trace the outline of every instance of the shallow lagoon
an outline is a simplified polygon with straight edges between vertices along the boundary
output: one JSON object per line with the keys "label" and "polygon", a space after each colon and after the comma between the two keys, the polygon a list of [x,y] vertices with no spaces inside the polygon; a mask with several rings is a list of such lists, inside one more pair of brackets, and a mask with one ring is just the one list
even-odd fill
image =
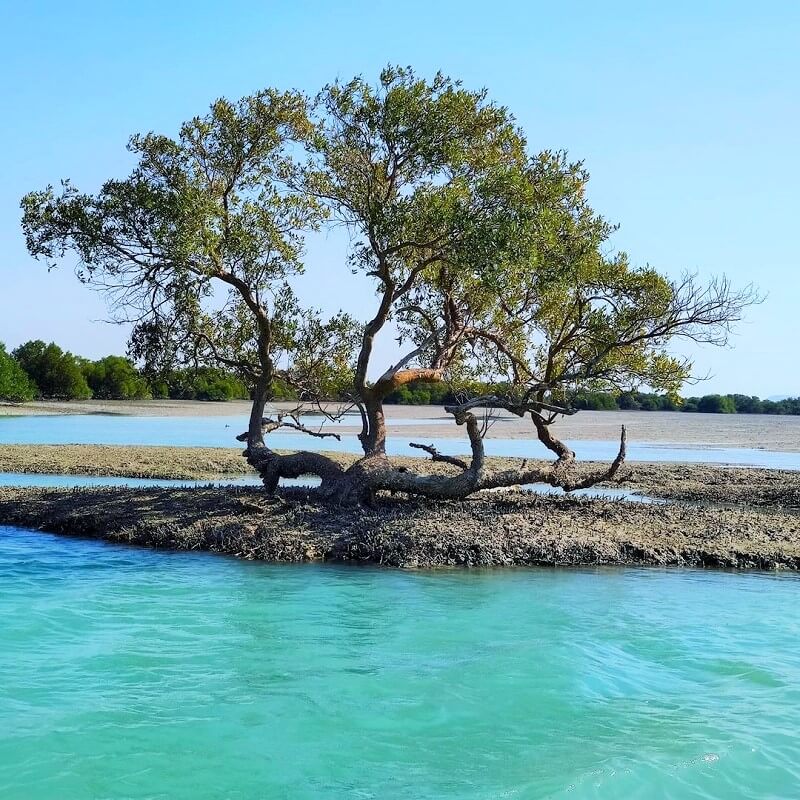
{"label": "shallow lagoon", "polygon": [[[205,447],[241,445],[235,441],[235,433],[247,424],[241,417],[151,417],[97,414],[85,415],[0,417],[0,444],[85,444],[198,446]],[[218,485],[254,486],[261,484],[257,476],[228,478],[217,481],[201,480],[167,480],[0,472],[0,486],[53,487],[58,488],[116,486],[142,487],[147,486],[168,487]],[[275,448],[293,449],[300,446],[315,450],[320,448],[342,452],[359,452],[359,444],[354,436],[343,436],[341,442],[329,437],[323,440],[292,434],[272,433],[269,440]],[[506,439],[486,440],[487,451],[496,455],[522,455],[537,447],[542,457],[548,454],[537,442]],[[573,496],[599,497],[630,500],[634,502],[652,502],[649,498],[621,488],[592,488],[573,492]],[[407,440],[399,437],[390,437],[388,450],[393,454],[419,456],[419,451],[408,447]],[[468,448],[466,443],[451,439],[434,439],[441,452],[460,453]],[[285,486],[318,486],[319,478],[309,476],[298,479],[280,481]],[[531,484],[526,489],[544,494],[563,494],[563,490],[543,484]],[[615,455],[608,443],[580,441],[579,445],[609,450],[610,459]]]}
{"label": "shallow lagoon", "polygon": [[[87,415],[19,416],[0,417],[0,444],[122,444],[227,447],[240,446],[234,437],[246,428],[246,419],[241,416],[152,417],[92,414]],[[748,448],[693,447],[682,444],[651,444],[628,441],[628,461],[720,463],[800,470],[800,453],[778,452]],[[293,433],[272,433],[269,438],[273,447],[286,449],[307,448],[359,453],[359,443],[354,435],[343,435],[341,443],[332,438],[316,439]],[[489,455],[529,458],[549,458],[549,452],[535,440],[487,438],[486,450]],[[618,443],[614,441],[597,441],[577,440],[568,443],[582,460],[612,460],[616,454]],[[426,443],[433,443],[441,452],[452,454],[469,452],[467,439],[417,437]],[[408,448],[408,437],[393,435],[388,438],[388,452],[397,455],[420,455],[419,451]]]}
{"label": "shallow lagoon", "polygon": [[0,794],[6,800],[125,798],[539,798],[789,798],[800,781],[800,741],[795,732],[800,702],[798,579],[776,575],[645,569],[404,572],[348,567],[265,565],[203,554],[165,553],[5,528],[0,533]]}

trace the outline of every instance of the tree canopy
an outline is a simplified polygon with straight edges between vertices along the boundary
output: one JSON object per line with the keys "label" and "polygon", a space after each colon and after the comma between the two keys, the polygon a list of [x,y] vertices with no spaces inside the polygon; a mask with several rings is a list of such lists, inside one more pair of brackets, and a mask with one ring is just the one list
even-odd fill
{"label": "tree canopy", "polygon": [[36,394],[36,389],[30,380],[27,374],[17,360],[7,353],[5,346],[0,342],[0,400],[14,402],[21,402],[32,400]]}
{"label": "tree canopy", "polygon": [[152,396],[147,384],[130,360],[123,357],[111,355],[96,361],[84,361],[82,365],[82,372],[94,398],[103,399],[115,399],[126,400],[146,398]]}
{"label": "tree canopy", "polygon": [[[749,288],[735,291],[723,277],[704,285],[688,274],[675,282],[649,266],[636,266],[609,245],[615,227],[591,208],[586,196],[587,170],[563,152],[532,152],[509,110],[443,75],[421,80],[411,69],[389,67],[374,85],[361,77],[325,86],[316,98],[269,89],[235,102],[217,100],[206,115],[184,123],[175,139],[154,133],[133,137],[128,146],[138,160],[129,178],[108,180],[96,194],[83,194],[69,182],[28,194],[23,200],[23,226],[31,254],[51,261],[76,252],[80,279],[108,293],[116,317],[132,321],[131,354],[154,372],[188,364],[233,369],[252,389],[254,399],[245,452],[271,490],[281,478],[311,472],[323,477],[323,493],[361,500],[380,488],[443,497],[536,479],[575,489],[571,452],[549,429],[555,418],[576,411],[574,400],[581,393],[649,388],[674,393],[693,374],[691,361],[674,354],[680,338],[721,345],[755,295]],[[448,410],[469,435],[474,458],[461,474],[445,478],[399,472],[385,458],[384,401],[407,385],[446,382],[460,397]],[[364,459],[346,473],[319,453],[277,454],[265,444],[264,434],[284,425],[304,429],[297,415],[264,420],[265,404],[279,386],[292,388],[305,401],[318,404],[335,392],[361,413]],[[342,226],[350,233],[350,256],[343,265],[375,290],[375,305],[359,319],[343,312],[327,318],[294,293],[294,278],[303,271],[305,236],[327,226]],[[538,439],[559,457],[551,468],[489,475],[484,466],[481,415],[498,408],[530,419]],[[397,335],[402,355],[391,365],[374,364],[374,342],[380,336]],[[477,394],[469,390],[477,381],[503,386],[501,393]],[[624,433],[619,458],[590,480],[611,476],[624,459]]]}
{"label": "tree canopy", "polygon": [[39,339],[27,342],[14,350],[12,354],[35,386],[39,397],[61,399],[88,399],[92,394],[77,359],[70,353],[64,351],[54,343],[47,344]]}

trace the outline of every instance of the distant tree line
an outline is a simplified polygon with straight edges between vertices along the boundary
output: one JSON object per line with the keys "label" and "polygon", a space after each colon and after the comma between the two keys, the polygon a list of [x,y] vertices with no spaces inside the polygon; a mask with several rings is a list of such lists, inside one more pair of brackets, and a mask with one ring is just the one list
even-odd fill
{"label": "distant tree line", "polygon": [[[76,356],[55,344],[34,340],[21,345],[10,354],[0,342],[0,401],[21,402],[36,399],[87,399],[130,400],[150,398],[221,401],[250,398],[249,389],[237,376],[218,368],[206,367],[177,369],[154,376],[147,376],[125,357],[110,355],[95,361]],[[759,414],[800,415],[800,397],[774,401],[741,394],[715,394],[683,398],[673,395],[632,391],[619,393],[601,392],[585,392],[568,399],[570,406],[582,410],[617,410],[672,411],[726,414]],[[419,381],[401,387],[386,397],[386,404],[413,405],[443,405],[461,402],[464,395],[501,395],[509,388],[501,384],[474,384],[457,391],[447,383]],[[272,400],[303,400],[294,389],[276,380]],[[331,400],[345,399],[334,396]]]}
{"label": "distant tree line", "polygon": [[618,394],[597,392],[577,395],[573,401],[573,406],[580,409],[607,410],[675,411],[726,414],[757,414],[800,415],[800,398],[789,398],[777,401],[741,394],[710,394],[699,397],[694,396],[685,398],[672,395],[637,392],[626,392]]}
{"label": "distant tree line", "polygon": [[[710,394],[699,397],[682,398],[676,395],[632,391],[619,393],[601,392],[580,393],[571,398],[570,406],[582,410],[618,410],[673,411],[707,413],[800,415],[800,398],[789,398],[777,401],[768,400],[742,394]],[[387,403],[412,405],[447,404],[459,402],[459,398],[452,388],[442,384],[420,382],[402,387],[386,399]],[[503,387],[484,385],[478,388],[480,394],[502,394]]]}
{"label": "distant tree line", "polygon": [[145,376],[129,359],[113,354],[94,361],[80,357],[61,349],[57,344],[34,340],[21,345],[10,354],[0,342],[0,401],[21,402],[38,399],[80,400],[92,398],[114,400],[130,400],[156,398],[199,400],[218,400],[249,399],[249,390],[238,378],[222,370],[208,367],[177,369],[155,377]]}
{"label": "distant tree line", "polygon": [[33,399],[36,391],[27,374],[16,359],[6,351],[5,345],[0,342],[0,399],[13,402],[20,402]]}

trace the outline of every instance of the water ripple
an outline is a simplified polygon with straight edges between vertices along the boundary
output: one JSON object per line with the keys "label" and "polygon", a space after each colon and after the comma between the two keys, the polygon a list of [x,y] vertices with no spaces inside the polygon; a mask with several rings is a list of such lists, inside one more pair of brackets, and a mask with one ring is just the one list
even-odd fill
{"label": "water ripple", "polygon": [[171,554],[0,527],[0,798],[110,798],[566,798],[790,798],[800,784],[800,744],[795,730],[800,701],[798,582],[794,577],[681,570],[610,569],[408,573],[338,567],[249,564],[202,554]]}

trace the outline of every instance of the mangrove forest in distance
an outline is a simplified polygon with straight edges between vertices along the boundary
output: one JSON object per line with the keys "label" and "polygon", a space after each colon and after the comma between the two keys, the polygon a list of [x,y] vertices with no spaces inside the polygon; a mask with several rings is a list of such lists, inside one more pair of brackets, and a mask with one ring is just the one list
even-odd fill
{"label": "mangrove forest in distance", "polygon": [[[250,399],[250,393],[244,382],[233,373],[219,367],[188,367],[152,376],[140,369],[128,358],[112,355],[93,361],[62,350],[58,345],[35,340],[26,343],[9,353],[0,342],[0,402],[20,403],[36,399],[80,400],[92,398],[107,400],[176,399],[182,400],[221,401]],[[743,394],[712,394],[683,397],[673,394],[660,394],[637,391],[578,392],[571,399],[572,406],[579,410],[618,410],[673,411],[708,413],[800,415],[800,398],[766,399]],[[504,387],[490,384],[476,384],[458,387],[444,383],[418,381],[395,390],[386,397],[386,404],[409,405],[446,405],[454,403],[465,390],[477,394],[494,394],[503,391]],[[302,399],[300,393],[290,386],[276,383],[273,399],[283,401]],[[330,402],[346,402],[346,396],[333,394],[323,399]]]}

